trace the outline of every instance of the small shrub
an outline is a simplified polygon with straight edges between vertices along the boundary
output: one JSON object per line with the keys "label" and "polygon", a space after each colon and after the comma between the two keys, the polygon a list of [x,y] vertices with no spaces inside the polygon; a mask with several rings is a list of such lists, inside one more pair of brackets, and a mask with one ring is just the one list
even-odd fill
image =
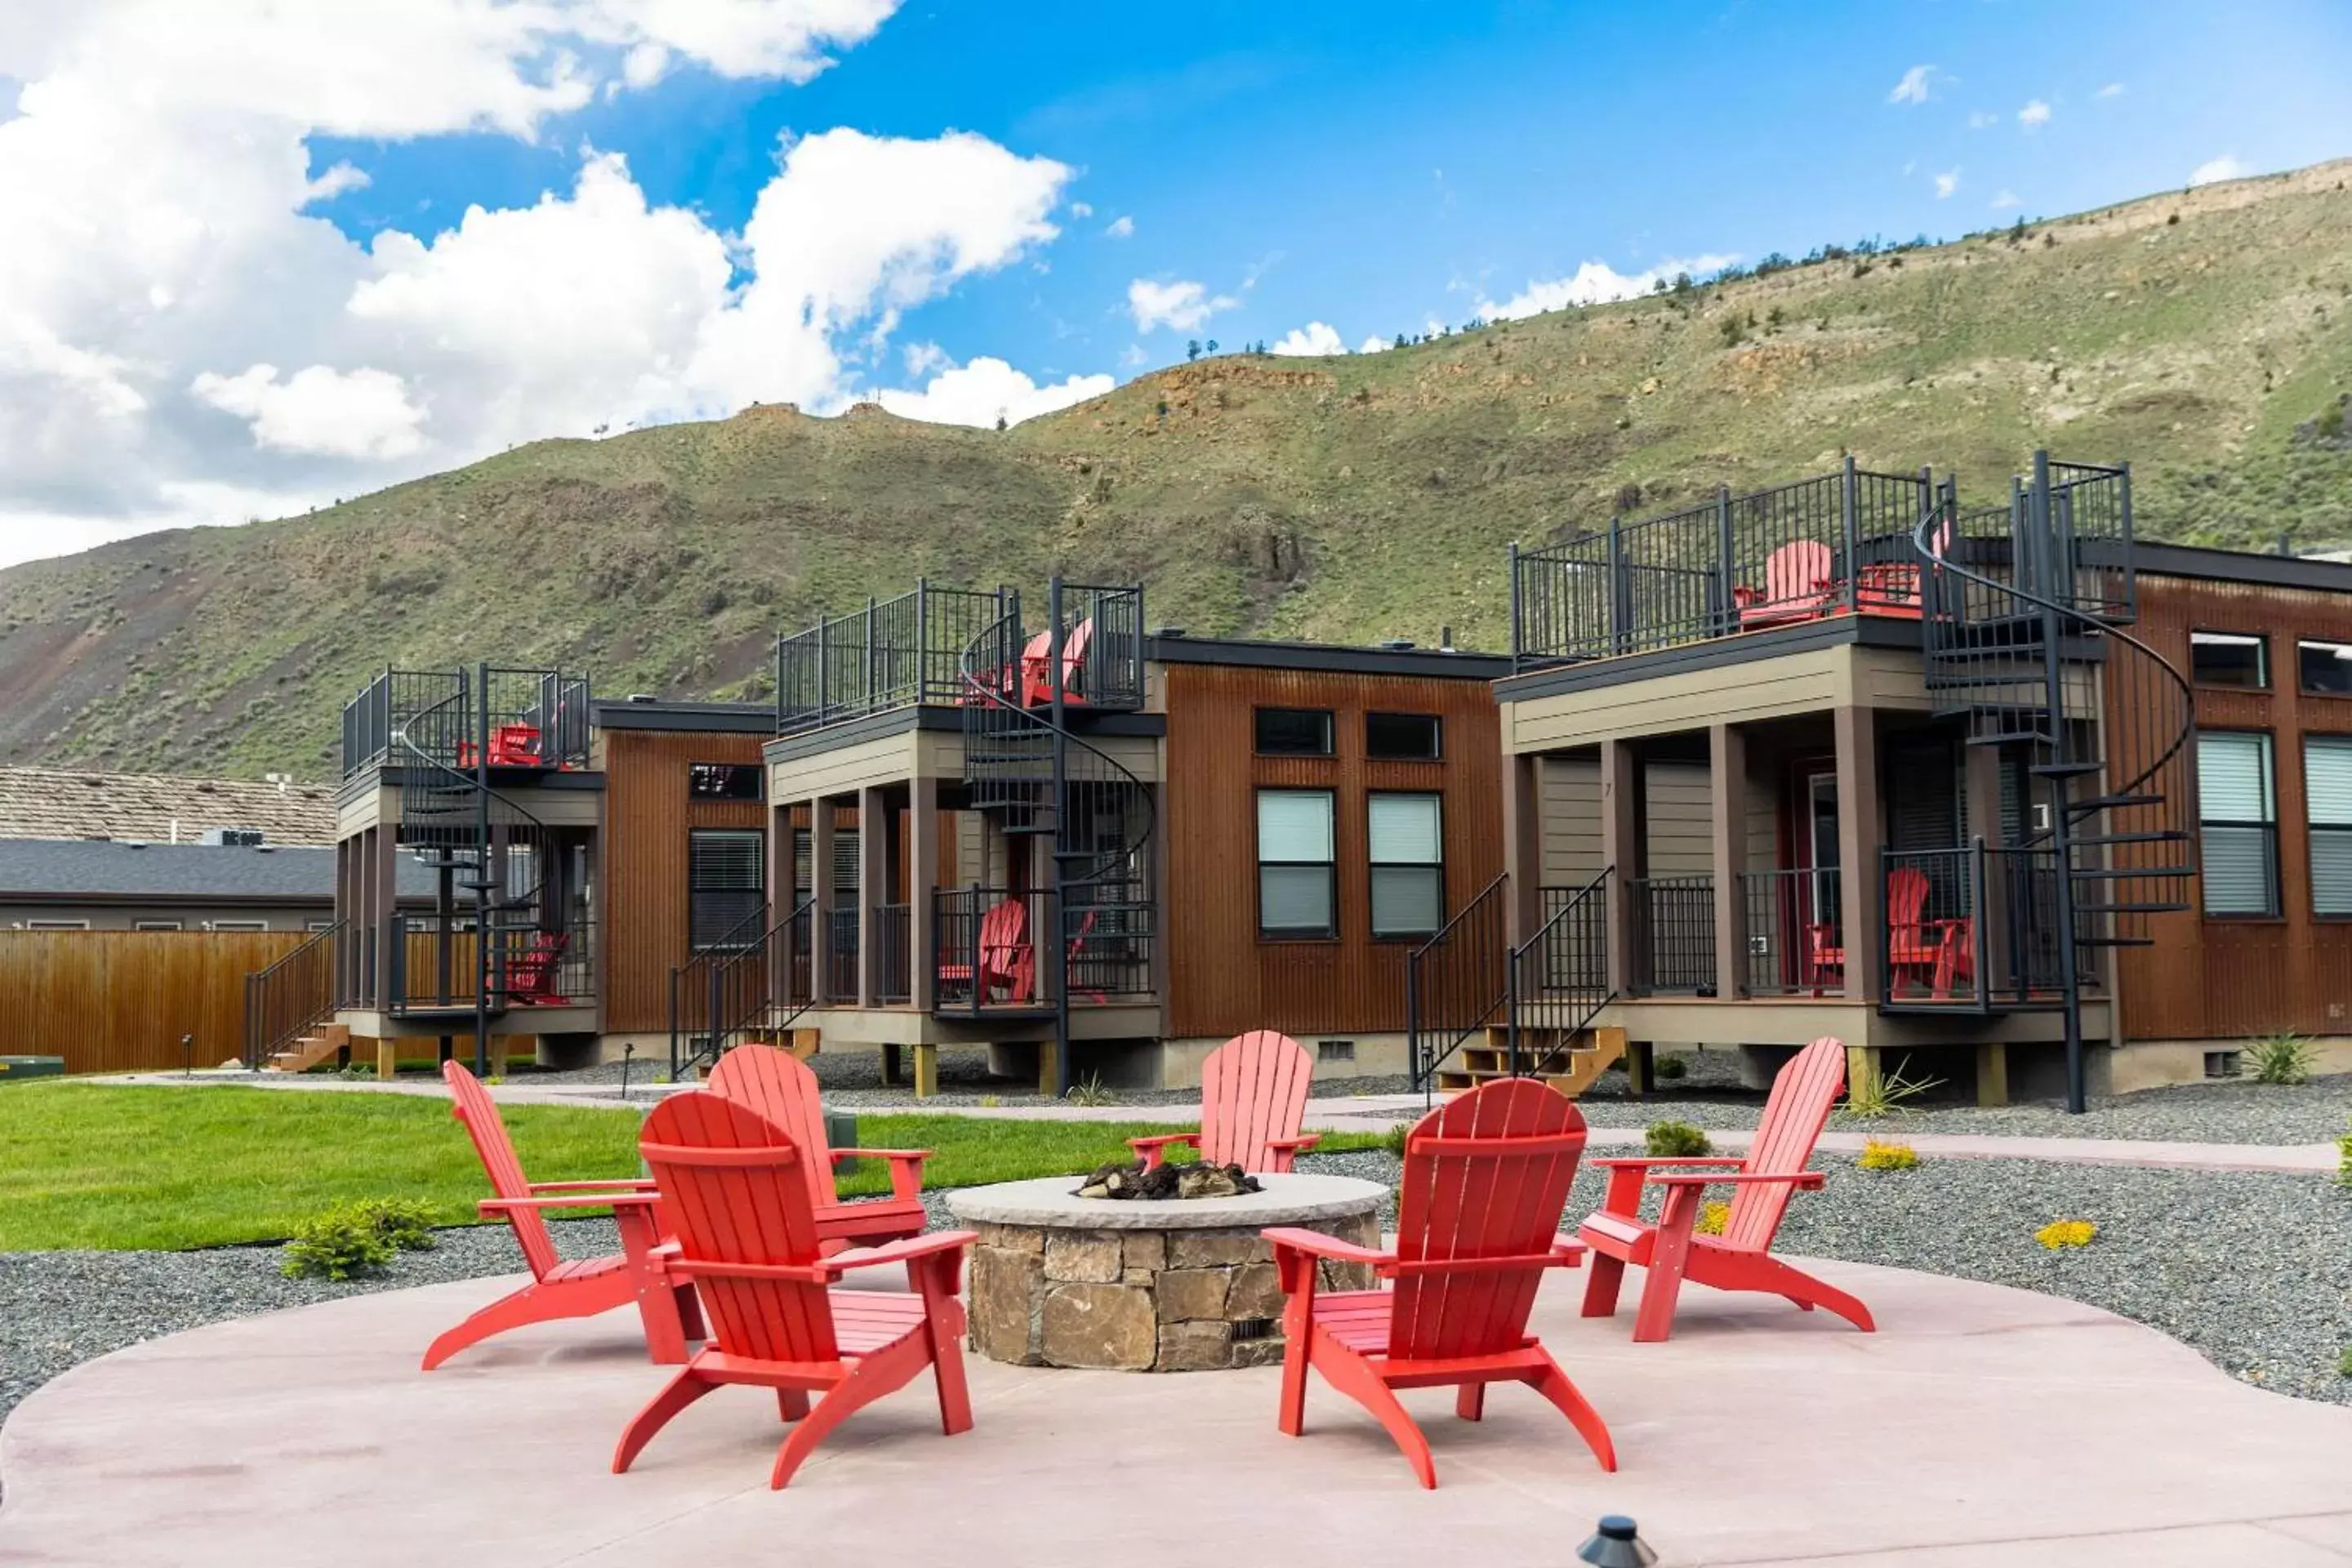
{"label": "small shrub", "polygon": [[1904,1143],[1868,1139],[1857,1161],[1859,1168],[1874,1171],[1907,1170],[1916,1168],[1920,1162],[1913,1147]]}
{"label": "small shrub", "polygon": [[1840,1109],[1840,1115],[1853,1120],[1874,1120],[1908,1113],[1914,1109],[1909,1102],[1941,1085],[1943,1080],[1931,1079],[1908,1079],[1899,1069],[1889,1074],[1872,1068],[1849,1083],[1844,1104]]}
{"label": "small shrub", "polygon": [[1104,1084],[1098,1072],[1073,1084],[1065,1097],[1070,1103],[1084,1107],[1097,1107],[1112,1105],[1118,1102],[1118,1096],[1109,1087]]}
{"label": "small shrub", "polygon": [[342,1281],[380,1271],[393,1260],[397,1249],[373,1225],[345,1209],[338,1209],[302,1224],[287,1247],[280,1273],[289,1278]]}
{"label": "small shrub", "polygon": [[2244,1053],[2250,1077],[2256,1082],[2282,1086],[2298,1086],[2308,1082],[2316,1053],[2311,1039],[2290,1032],[2263,1037],[2248,1043]]}
{"label": "small shrub", "polygon": [[1685,1058],[1679,1056],[1667,1056],[1659,1059],[1655,1065],[1656,1077],[1664,1080],[1681,1079],[1687,1075],[1688,1065]]}
{"label": "small shrub", "polygon": [[978,1103],[982,1108],[994,1109],[1002,1106],[1003,1100],[1001,1096],[992,1092],[981,1095]]}
{"label": "small shrub", "polygon": [[428,1205],[415,1200],[393,1198],[362,1200],[348,1206],[345,1211],[355,1222],[371,1226],[376,1233],[400,1251],[430,1250],[436,1244]]}
{"label": "small shrub", "polygon": [[2339,1159],[2338,1184],[2352,1188],[2352,1131],[2338,1139]]}
{"label": "small shrub", "polygon": [[1646,1153],[1654,1158],[1701,1157],[1711,1153],[1712,1148],[1708,1135],[1700,1128],[1684,1121],[1670,1120],[1651,1124],[1645,1131]]}
{"label": "small shrub", "polygon": [[1718,330],[1726,347],[1738,346],[1746,337],[1746,324],[1736,316],[1725,318],[1718,325]]}
{"label": "small shrub", "polygon": [[1717,1236],[1724,1234],[1729,1215],[1730,1205],[1726,1201],[1709,1200],[1703,1204],[1700,1215],[1694,1224],[1694,1231],[1697,1234]]}
{"label": "small shrub", "polygon": [[2347,1346],[2340,1352],[2337,1365],[2337,1373],[2340,1377],[2352,1378],[2352,1346]]}
{"label": "small shrub", "polygon": [[2035,1233],[2035,1239],[2046,1249],[2053,1251],[2087,1247],[2097,1235],[2097,1226],[2092,1222],[2081,1220],[2063,1220],[2051,1223]]}
{"label": "small shrub", "polygon": [[1389,1127],[1383,1136],[1383,1148],[1390,1153],[1400,1159],[1403,1158],[1412,1124],[1404,1121],[1396,1121]]}

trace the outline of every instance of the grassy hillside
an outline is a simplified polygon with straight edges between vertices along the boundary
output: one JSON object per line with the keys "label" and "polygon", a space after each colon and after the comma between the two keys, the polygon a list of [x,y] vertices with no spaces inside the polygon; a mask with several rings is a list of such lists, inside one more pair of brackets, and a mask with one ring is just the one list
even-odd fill
{"label": "grassy hillside", "polygon": [[2132,459],[2143,531],[2158,539],[2272,547],[2284,531],[2304,546],[2352,541],[2352,447],[2340,410],[2352,374],[2352,162],[2179,194],[1901,256],[1830,260],[1716,287],[1499,325],[1387,353],[1315,360],[1226,356],[1145,376],[1100,399],[1002,433],[918,425],[866,406],[832,420],[778,407],[593,441],[548,441],[294,521],[147,537],[0,574],[0,762],[321,774],[331,764],[338,706],[381,663],[444,668],[478,658],[584,667],[602,690],[763,696],[775,630],[914,581],[1036,582],[1051,572],[1150,584],[1151,618],[1191,627],[1357,640],[1454,630],[1463,647],[1507,646],[1504,548],[1601,520],[1617,504],[1670,507],[1720,484],[1752,487],[1828,468],[1846,450],[1874,467],[1957,469],[1966,494],[1990,499],[2037,444],[2092,460]]}

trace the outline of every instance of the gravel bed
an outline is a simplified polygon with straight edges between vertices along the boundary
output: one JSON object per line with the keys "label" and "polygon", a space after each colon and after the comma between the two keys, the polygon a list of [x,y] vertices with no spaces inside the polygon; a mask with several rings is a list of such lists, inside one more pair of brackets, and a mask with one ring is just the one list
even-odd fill
{"label": "gravel bed", "polygon": [[[2352,1343],[2352,1193],[2319,1177],[2068,1165],[2035,1161],[1927,1160],[1912,1172],[1865,1173],[1839,1158],[1816,1160],[1828,1180],[1822,1193],[1801,1195],[1790,1206],[1777,1245],[1791,1253],[1913,1268],[2067,1297],[2136,1320],[2179,1339],[2240,1380],[2294,1396],[2352,1404],[2352,1379],[2338,1373],[2338,1358]],[[1397,1184],[1397,1157],[1374,1150],[1301,1157],[1299,1168]],[[2090,1219],[2100,1230],[2090,1247],[2052,1253],[2034,1241],[2032,1233],[2054,1219]],[[1567,1210],[1574,1217],[1599,1206],[1604,1178],[1590,1166],[1579,1172]],[[1393,1198],[1382,1220],[1394,1224]]]}

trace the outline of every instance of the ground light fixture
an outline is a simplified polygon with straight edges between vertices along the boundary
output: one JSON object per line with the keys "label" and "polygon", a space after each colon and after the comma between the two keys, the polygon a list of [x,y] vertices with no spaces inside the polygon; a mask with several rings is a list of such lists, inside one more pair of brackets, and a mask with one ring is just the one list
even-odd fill
{"label": "ground light fixture", "polygon": [[1656,1561],[1656,1552],[1639,1539],[1635,1521],[1625,1516],[1611,1515],[1599,1519],[1596,1534],[1581,1545],[1577,1553],[1578,1560],[1599,1568],[1645,1568]]}

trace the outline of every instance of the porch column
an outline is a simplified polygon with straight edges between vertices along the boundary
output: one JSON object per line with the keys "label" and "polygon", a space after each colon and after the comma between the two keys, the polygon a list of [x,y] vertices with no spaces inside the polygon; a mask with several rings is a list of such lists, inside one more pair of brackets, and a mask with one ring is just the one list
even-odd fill
{"label": "porch column", "polygon": [[1634,932],[1633,881],[1643,876],[1641,809],[1643,783],[1643,765],[1633,743],[1622,738],[1601,742],[1601,846],[1603,865],[1614,868],[1606,906],[1607,979],[1610,988],[1621,995],[1630,993],[1636,974],[1633,942]]}
{"label": "porch column", "polygon": [[933,921],[934,892],[940,883],[938,778],[920,774],[911,781],[908,836],[908,935],[910,997],[912,1006],[927,1014],[934,1006],[937,966]]}
{"label": "porch column", "polygon": [[859,933],[857,973],[859,1006],[877,1006],[882,990],[883,941],[876,910],[887,900],[892,822],[889,805],[883,787],[867,785],[858,793],[859,856],[857,927]]}
{"label": "porch column", "polygon": [[1744,729],[1734,723],[1715,723],[1709,729],[1714,899],[1715,981],[1717,998],[1727,999],[1744,994],[1746,989],[1747,914],[1741,874],[1747,866],[1747,763]]}
{"label": "porch column", "polygon": [[1843,993],[1850,999],[1864,1000],[1874,995],[1885,941],[1880,927],[1880,808],[1874,710],[1860,706],[1841,706],[1834,710],[1835,760],[1838,794],[1842,942],[1844,955]]}
{"label": "porch column", "polygon": [[1539,758],[1532,754],[1516,754],[1507,751],[1503,757],[1502,782],[1503,792],[1504,868],[1510,879],[1506,893],[1506,925],[1507,940],[1515,947],[1529,940],[1541,924],[1540,887],[1542,877]]}
{"label": "porch column", "polygon": [[811,996],[819,1005],[835,1002],[831,988],[832,912],[834,905],[834,838],[833,801],[820,795],[810,801],[812,921],[811,930]]}
{"label": "porch column", "polygon": [[369,917],[376,932],[376,1005],[388,1010],[394,1001],[392,984],[394,941],[401,941],[404,961],[404,936],[393,929],[392,919],[396,908],[397,826],[382,821],[370,830]]}

